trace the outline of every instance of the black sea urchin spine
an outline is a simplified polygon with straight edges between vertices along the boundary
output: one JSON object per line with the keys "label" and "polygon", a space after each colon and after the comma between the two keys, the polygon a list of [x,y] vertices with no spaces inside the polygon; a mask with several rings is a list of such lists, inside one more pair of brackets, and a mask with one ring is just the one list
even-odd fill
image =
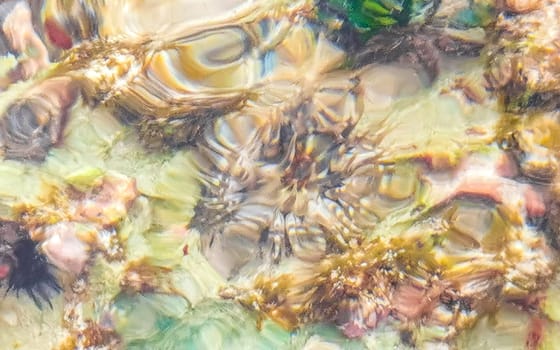
{"label": "black sea urchin spine", "polygon": [[8,287],[6,293],[13,291],[19,296],[20,291],[25,291],[28,296],[33,300],[37,307],[41,308],[44,301],[52,308],[51,300],[53,292],[57,293],[62,290],[53,273],[53,268],[46,258],[38,249],[38,243],[30,239],[25,231],[15,222],[0,222],[0,239],[1,243],[0,259],[3,263],[4,270],[9,270],[6,275],[0,278],[7,279]]}
{"label": "black sea urchin spine", "polygon": [[58,293],[62,290],[55,277],[52,273],[52,268],[45,256],[38,251],[37,247],[37,243],[27,238],[23,238],[15,243],[13,249],[13,253],[16,259],[15,267],[10,276],[8,283],[8,291],[12,290],[19,294],[23,289],[40,309],[42,305],[41,300],[45,301],[52,309],[51,299],[51,290]]}

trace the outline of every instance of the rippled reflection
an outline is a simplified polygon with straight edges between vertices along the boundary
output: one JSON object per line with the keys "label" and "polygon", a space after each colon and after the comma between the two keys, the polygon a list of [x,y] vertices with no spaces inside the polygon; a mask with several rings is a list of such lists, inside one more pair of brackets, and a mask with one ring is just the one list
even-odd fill
{"label": "rippled reflection", "polygon": [[[553,1],[461,2],[348,0],[195,0],[35,1],[9,0],[0,3],[0,272],[8,302],[0,304],[3,344],[17,327],[57,329],[51,340],[66,348],[158,348],[234,346],[246,348],[375,348],[475,346],[483,336],[506,347],[514,340],[531,350],[553,344],[558,326],[558,194],[559,120],[554,101],[558,90],[555,40],[557,3]],[[27,317],[57,316],[55,320],[21,323]],[[26,297],[44,312],[27,310]]]}

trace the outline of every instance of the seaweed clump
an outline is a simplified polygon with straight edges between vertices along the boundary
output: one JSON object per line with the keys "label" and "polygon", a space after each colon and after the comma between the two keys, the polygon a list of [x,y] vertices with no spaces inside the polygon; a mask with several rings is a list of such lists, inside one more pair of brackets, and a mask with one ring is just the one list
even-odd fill
{"label": "seaweed clump", "polygon": [[361,67],[371,63],[396,63],[405,64],[425,72],[429,81],[433,82],[440,72],[442,55],[475,57],[479,55],[486,42],[483,28],[490,24],[495,16],[493,7],[473,3],[466,7],[450,11],[446,9],[451,6],[438,0],[423,1],[413,0],[396,1],[362,0],[329,0],[319,2],[318,18],[322,23],[326,23],[328,38],[349,52],[349,62],[354,67]]}
{"label": "seaweed clump", "polygon": [[[389,239],[375,238],[343,253],[328,255],[318,263],[301,266],[297,273],[262,274],[256,278],[253,285],[247,289],[230,288],[223,291],[223,296],[236,299],[248,307],[262,313],[290,329],[312,322],[335,322],[348,337],[360,337],[386,320],[398,320],[403,331],[417,332],[420,326],[434,326],[442,328],[444,338],[451,338],[461,331],[472,327],[480,316],[495,311],[498,301],[514,303],[530,299],[530,295],[546,287],[554,275],[557,254],[548,244],[545,236],[524,225],[515,222],[514,214],[505,207],[476,199],[458,198],[442,208],[435,208],[404,231]],[[478,223],[472,224],[474,218],[479,219]]]}
{"label": "seaweed clump", "polygon": [[366,40],[382,29],[393,26],[406,26],[413,22],[420,23],[426,21],[435,11],[439,4],[439,0],[407,0],[397,1],[361,0],[321,0],[318,4],[319,11],[318,15],[320,20],[328,23],[336,20],[346,22],[343,26],[349,26],[350,29],[358,33],[362,40]]}
{"label": "seaweed clump", "polygon": [[495,25],[495,32],[486,53],[488,61],[487,78],[489,85],[503,101],[504,108],[507,112],[520,113],[527,111],[550,111],[559,107],[558,100],[560,93],[560,62],[558,58],[557,32],[559,28],[558,18],[560,6],[557,1],[540,2],[536,1],[529,1],[535,6],[522,13],[507,12],[501,13]]}

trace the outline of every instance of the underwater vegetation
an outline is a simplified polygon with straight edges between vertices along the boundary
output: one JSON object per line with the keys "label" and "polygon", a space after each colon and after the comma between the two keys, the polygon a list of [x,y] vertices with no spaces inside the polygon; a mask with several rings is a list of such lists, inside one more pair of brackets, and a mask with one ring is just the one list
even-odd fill
{"label": "underwater vegetation", "polygon": [[488,80],[491,87],[496,90],[503,102],[505,111],[517,113],[533,110],[539,111],[556,109],[557,83],[558,70],[555,33],[557,24],[558,3],[554,1],[550,2],[533,1],[513,12],[528,12],[524,15],[512,16],[502,15],[498,17],[495,27],[494,39],[488,49]]}
{"label": "underwater vegetation", "polygon": [[0,285],[6,295],[0,302],[0,342],[12,348],[93,349],[181,349],[185,348],[326,349],[432,348],[453,349],[553,349],[560,332],[558,267],[560,223],[559,118],[555,102],[557,1],[208,0],[134,1],[8,0],[0,3]]}

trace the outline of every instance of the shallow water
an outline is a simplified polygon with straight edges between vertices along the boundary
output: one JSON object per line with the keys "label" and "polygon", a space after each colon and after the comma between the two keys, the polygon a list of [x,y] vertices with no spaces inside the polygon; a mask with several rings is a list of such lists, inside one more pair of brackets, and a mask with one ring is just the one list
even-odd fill
{"label": "shallow water", "polygon": [[[558,2],[507,2],[329,0],[135,1],[9,1],[1,2],[0,121],[0,280],[7,296],[0,300],[0,344],[11,349],[555,349],[559,326],[558,237],[558,161],[560,126],[555,104],[558,88],[555,38]],[[551,17],[547,25],[535,20]]]}

